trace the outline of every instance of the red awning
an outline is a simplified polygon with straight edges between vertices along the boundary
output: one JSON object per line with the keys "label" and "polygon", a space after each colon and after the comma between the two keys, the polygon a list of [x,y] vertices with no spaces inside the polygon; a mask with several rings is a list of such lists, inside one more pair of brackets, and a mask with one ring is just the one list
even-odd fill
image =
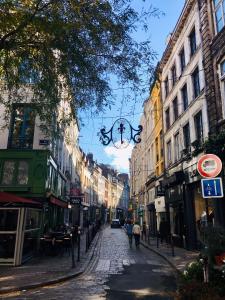
{"label": "red awning", "polygon": [[68,203],[63,201],[51,196],[50,198],[50,202],[53,204],[54,204],[63,208],[68,208]]}
{"label": "red awning", "polygon": [[0,203],[26,203],[30,204],[41,205],[40,203],[30,199],[17,196],[13,194],[4,192],[0,192]]}

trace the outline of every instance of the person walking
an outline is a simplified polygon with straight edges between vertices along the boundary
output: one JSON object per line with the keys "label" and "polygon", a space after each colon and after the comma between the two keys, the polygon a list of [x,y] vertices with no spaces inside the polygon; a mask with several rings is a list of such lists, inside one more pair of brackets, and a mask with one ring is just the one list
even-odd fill
{"label": "person walking", "polygon": [[139,248],[140,240],[141,229],[140,226],[138,222],[135,222],[135,226],[134,224],[133,229],[132,231],[134,236],[135,242],[136,249],[137,248]]}
{"label": "person walking", "polygon": [[142,230],[142,239],[146,241],[147,233],[146,235],[147,231],[147,228],[145,220],[143,223]]}
{"label": "person walking", "polygon": [[133,225],[131,221],[132,220],[128,220],[125,229],[126,227],[126,232],[129,240],[129,244],[130,248],[132,247],[133,233]]}
{"label": "person walking", "polygon": [[164,217],[162,217],[159,228],[160,237],[161,241],[162,244],[164,240],[167,243],[168,242],[169,228],[168,222],[166,221]]}

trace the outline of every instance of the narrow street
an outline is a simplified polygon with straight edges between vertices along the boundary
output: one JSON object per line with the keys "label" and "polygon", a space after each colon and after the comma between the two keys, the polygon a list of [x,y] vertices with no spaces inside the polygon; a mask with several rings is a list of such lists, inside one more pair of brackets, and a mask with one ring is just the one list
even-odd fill
{"label": "narrow street", "polygon": [[83,275],[77,278],[63,283],[34,290],[14,294],[4,298],[5,299],[62,299],[86,300],[111,299],[123,300],[144,299],[173,299],[173,293],[176,289],[176,281],[174,272],[168,264],[159,256],[141,246],[137,250],[133,244],[132,250],[129,247],[127,237],[123,229],[113,229],[107,227],[102,230],[100,239],[93,259]]}

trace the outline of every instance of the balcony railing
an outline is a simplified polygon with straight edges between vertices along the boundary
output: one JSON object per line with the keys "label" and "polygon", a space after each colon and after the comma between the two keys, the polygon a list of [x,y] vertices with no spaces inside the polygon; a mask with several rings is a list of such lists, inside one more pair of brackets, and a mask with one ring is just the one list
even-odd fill
{"label": "balcony railing", "polygon": [[10,139],[8,144],[8,148],[11,149],[32,149],[33,147],[33,138],[12,138],[14,139]]}

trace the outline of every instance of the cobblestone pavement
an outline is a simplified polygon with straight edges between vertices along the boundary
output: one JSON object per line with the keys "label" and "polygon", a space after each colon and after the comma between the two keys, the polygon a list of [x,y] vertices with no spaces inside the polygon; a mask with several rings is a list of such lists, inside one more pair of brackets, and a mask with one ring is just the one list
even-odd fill
{"label": "cobblestone pavement", "polygon": [[99,240],[99,244],[95,251],[94,257],[85,272],[80,276],[64,283],[48,286],[34,290],[20,292],[8,295],[4,295],[4,299],[16,299],[20,300],[31,299],[55,299],[76,300],[121,299],[127,299],[131,300],[136,299],[173,299],[172,293],[176,290],[176,283],[174,271],[162,258],[141,246],[139,250],[134,247],[130,249],[125,232],[121,229],[113,229],[106,227],[101,233],[101,237]]}

